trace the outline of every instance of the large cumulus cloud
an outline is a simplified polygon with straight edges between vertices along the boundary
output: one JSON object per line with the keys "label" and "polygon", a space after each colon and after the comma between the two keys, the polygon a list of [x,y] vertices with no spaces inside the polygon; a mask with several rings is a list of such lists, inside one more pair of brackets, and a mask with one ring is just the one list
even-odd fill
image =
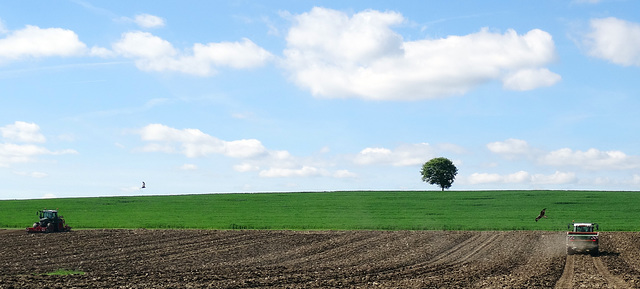
{"label": "large cumulus cloud", "polygon": [[391,28],[406,21],[400,13],[369,10],[350,15],[339,11],[316,7],[309,12],[295,16],[293,25],[287,35],[287,47],[284,52],[284,63],[295,83],[320,97],[354,97],[381,100],[410,100],[438,98],[465,93],[481,84],[496,80],[503,82],[505,90],[528,90],[555,84],[562,78],[545,67],[555,59],[555,45],[550,34],[537,28],[522,34],[510,29],[503,33],[497,32],[484,28],[475,33],[460,36],[454,35],[443,38],[406,41]]}

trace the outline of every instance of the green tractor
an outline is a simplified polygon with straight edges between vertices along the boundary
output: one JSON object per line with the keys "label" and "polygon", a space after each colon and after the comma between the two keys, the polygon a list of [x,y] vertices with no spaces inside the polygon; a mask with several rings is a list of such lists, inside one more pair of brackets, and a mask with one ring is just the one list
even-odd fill
{"label": "green tractor", "polygon": [[37,214],[41,220],[35,223],[34,223],[32,227],[26,228],[26,232],[31,233],[40,233],[63,232],[69,232],[72,228],[66,224],[63,216],[59,216],[57,210],[42,210],[37,212]]}

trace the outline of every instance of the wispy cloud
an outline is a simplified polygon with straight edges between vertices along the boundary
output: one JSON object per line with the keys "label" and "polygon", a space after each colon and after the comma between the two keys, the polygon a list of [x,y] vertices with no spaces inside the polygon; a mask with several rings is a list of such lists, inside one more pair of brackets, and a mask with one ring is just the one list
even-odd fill
{"label": "wispy cloud", "polygon": [[267,149],[258,139],[247,139],[226,141],[205,133],[198,129],[178,129],[159,124],[151,124],[142,128],[139,132],[141,139],[148,143],[138,151],[159,153],[180,154],[188,158],[204,158],[216,155],[220,155],[239,160],[242,162],[233,166],[234,171],[244,173],[257,172],[258,176],[267,178],[290,177],[328,177],[343,178],[356,176],[355,174],[345,169],[334,170],[333,164],[324,160],[316,160],[309,158],[292,156],[288,151]]}
{"label": "wispy cloud", "polygon": [[124,107],[113,109],[108,110],[92,111],[85,112],[79,115],[68,117],[73,120],[78,121],[89,118],[113,117],[120,115],[129,115],[139,113],[153,109],[153,108],[164,104],[171,103],[172,100],[167,98],[154,98],[149,100],[143,104],[139,106],[134,106]]}
{"label": "wispy cloud", "polygon": [[369,165],[376,164],[380,165],[407,166],[418,165],[423,163],[435,156],[435,149],[430,145],[426,143],[420,144],[404,144],[392,150],[387,148],[376,147],[374,148],[366,148],[362,150],[355,156],[354,161],[356,164],[365,165]]}
{"label": "wispy cloud", "polygon": [[575,183],[577,180],[575,173],[571,172],[561,172],[557,171],[553,174],[549,175],[539,174],[534,174],[524,171],[519,171],[514,173],[505,175],[485,173],[473,173],[463,181],[473,185],[478,184],[500,183],[505,184],[530,184],[537,185],[560,184],[564,184]]}
{"label": "wispy cloud", "polygon": [[246,38],[237,42],[223,42],[202,44],[196,42],[192,48],[182,51],[174,47],[170,42],[147,32],[135,31],[124,33],[119,41],[112,44],[112,51],[117,55],[134,60],[135,64],[140,70],[160,72],[164,71],[177,72],[199,76],[210,76],[216,74],[217,68],[248,69],[262,66],[274,57],[271,53]]}
{"label": "wispy cloud", "polygon": [[95,14],[105,16],[111,18],[109,19],[114,19],[118,18],[118,15],[107,9],[100,7],[94,5],[86,1],[78,0],[71,0],[71,2],[75,3],[81,6]]}
{"label": "wispy cloud", "polygon": [[616,150],[604,151],[595,148],[591,148],[585,151],[570,149],[572,148],[562,148],[550,151],[546,151],[541,149],[532,147],[524,140],[512,139],[505,140],[507,141],[489,143],[487,147],[492,152],[510,159],[515,159],[519,158],[531,160],[536,164],[554,167],[571,167],[582,170],[597,171],[624,170],[640,168],[640,156],[628,155],[621,151]]}
{"label": "wispy cloud", "polygon": [[134,22],[138,25],[144,28],[154,28],[163,27],[165,24],[165,20],[162,18],[158,16],[147,14],[139,14],[134,17]]}
{"label": "wispy cloud", "polygon": [[46,138],[40,133],[40,129],[38,125],[34,123],[30,123],[19,121],[14,122],[16,123],[0,127],[0,131],[5,142],[0,143],[0,167],[9,167],[13,164],[20,163],[24,163],[36,161],[38,156],[47,155],[56,155],[77,154],[77,151],[70,149],[58,150],[52,151],[39,144],[46,143]]}

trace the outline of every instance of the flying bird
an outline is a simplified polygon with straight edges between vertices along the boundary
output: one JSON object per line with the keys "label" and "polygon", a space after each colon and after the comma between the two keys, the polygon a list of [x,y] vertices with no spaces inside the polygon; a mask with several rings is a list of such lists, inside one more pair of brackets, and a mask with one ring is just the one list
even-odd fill
{"label": "flying bird", "polygon": [[143,180],[141,188],[142,189],[146,188],[145,182]]}
{"label": "flying bird", "polygon": [[539,219],[544,218],[548,218],[545,215],[546,208],[544,208],[540,213],[538,217],[536,217],[535,221],[537,222]]}

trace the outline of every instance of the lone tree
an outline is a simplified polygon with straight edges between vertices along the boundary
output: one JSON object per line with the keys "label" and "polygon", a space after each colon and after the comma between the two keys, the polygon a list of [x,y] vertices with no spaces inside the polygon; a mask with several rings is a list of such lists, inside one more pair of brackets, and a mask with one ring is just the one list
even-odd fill
{"label": "lone tree", "polygon": [[436,184],[440,186],[442,190],[450,188],[457,174],[457,169],[453,163],[448,159],[443,157],[439,157],[430,160],[423,165],[421,170],[422,180],[430,184]]}

